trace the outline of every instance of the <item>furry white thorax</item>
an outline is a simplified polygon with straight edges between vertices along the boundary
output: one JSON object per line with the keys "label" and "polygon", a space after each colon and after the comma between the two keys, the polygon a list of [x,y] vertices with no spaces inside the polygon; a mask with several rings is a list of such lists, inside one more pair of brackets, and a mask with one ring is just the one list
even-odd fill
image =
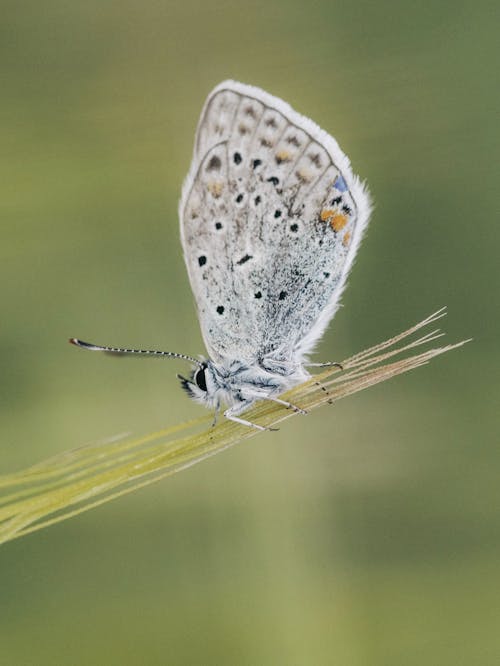
{"label": "furry white thorax", "polygon": [[232,413],[240,413],[238,407],[242,406],[242,411],[258,400],[271,398],[301,383],[310,377],[309,373],[299,364],[268,362],[265,368],[266,362],[249,366],[233,360],[226,368],[208,359],[204,359],[201,367],[193,370],[190,380],[181,379],[182,386],[194,400],[208,407],[218,410],[223,403],[233,409]]}

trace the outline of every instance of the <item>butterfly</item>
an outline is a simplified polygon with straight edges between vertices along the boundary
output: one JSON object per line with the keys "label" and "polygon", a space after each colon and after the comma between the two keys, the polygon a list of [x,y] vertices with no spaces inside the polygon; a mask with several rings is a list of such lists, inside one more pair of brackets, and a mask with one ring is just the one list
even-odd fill
{"label": "butterfly", "polygon": [[370,217],[371,205],[368,190],[351,171],[350,163],[335,140],[311,120],[297,113],[285,102],[256,87],[228,80],[216,87],[207,98],[197,128],[192,163],[182,189],[179,211],[182,247],[208,357],[203,360],[171,352],[127,349],[95,345],[73,338],[69,341],[86,349],[122,354],[138,354],[184,359],[196,366],[189,378],[180,376],[182,386],[191,398],[217,411],[225,404],[224,416],[235,422],[261,430],[267,429],[240,416],[258,400],[270,400],[300,411],[304,411],[279,398],[280,394],[311,377],[306,367],[328,365],[308,363],[308,357],[336,311],[348,275]]}

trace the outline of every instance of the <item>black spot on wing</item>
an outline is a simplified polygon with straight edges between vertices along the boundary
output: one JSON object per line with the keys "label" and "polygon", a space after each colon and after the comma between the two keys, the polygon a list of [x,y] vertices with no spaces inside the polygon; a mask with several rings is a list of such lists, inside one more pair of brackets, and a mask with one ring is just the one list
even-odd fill
{"label": "black spot on wing", "polygon": [[308,157],[312,164],[314,164],[319,170],[322,166],[322,162],[319,153],[309,153]]}
{"label": "black spot on wing", "polygon": [[207,166],[207,171],[219,170],[221,166],[221,162],[220,158],[216,155],[213,155],[210,159]]}
{"label": "black spot on wing", "polygon": [[252,256],[247,254],[246,254],[239,260],[237,262],[238,265],[242,265],[251,259],[252,259]]}

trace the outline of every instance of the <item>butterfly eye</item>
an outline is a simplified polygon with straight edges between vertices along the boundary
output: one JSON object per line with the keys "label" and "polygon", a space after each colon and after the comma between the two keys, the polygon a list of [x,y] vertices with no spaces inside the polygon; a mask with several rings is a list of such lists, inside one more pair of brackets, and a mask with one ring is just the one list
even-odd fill
{"label": "butterfly eye", "polygon": [[199,388],[204,391],[207,391],[207,388],[205,376],[205,368],[201,368],[195,372],[194,377],[193,376],[194,381]]}

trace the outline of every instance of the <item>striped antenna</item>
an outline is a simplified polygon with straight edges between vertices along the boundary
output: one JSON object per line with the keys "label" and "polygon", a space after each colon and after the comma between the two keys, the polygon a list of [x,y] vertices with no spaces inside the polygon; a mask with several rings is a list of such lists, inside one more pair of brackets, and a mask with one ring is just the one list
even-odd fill
{"label": "striped antenna", "polygon": [[96,345],[91,343],[85,342],[76,338],[70,338],[69,342],[74,345],[88,350],[95,351],[118,354],[119,355],[127,355],[125,354],[135,355],[152,356],[164,358],[172,358],[185,360],[193,363],[202,368],[204,363],[190,356],[182,354],[170,352],[150,350],[144,350],[120,348]]}

